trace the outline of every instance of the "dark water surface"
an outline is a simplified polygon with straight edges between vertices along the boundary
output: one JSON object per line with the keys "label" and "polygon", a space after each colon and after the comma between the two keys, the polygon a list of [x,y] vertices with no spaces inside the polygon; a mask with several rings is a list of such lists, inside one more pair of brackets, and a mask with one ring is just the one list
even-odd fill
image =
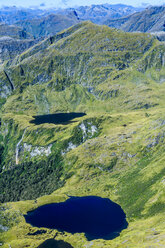
{"label": "dark water surface", "polygon": [[71,112],[73,113],[60,113],[44,115],[33,116],[34,120],[30,121],[30,123],[34,123],[36,125],[44,124],[45,123],[62,124],[66,124],[70,123],[73,119],[81,117],[87,114],[83,113],[77,113]]}
{"label": "dark water surface", "polygon": [[49,240],[47,240],[41,244],[38,248],[73,248],[70,244],[61,240],[47,239]]}
{"label": "dark water surface", "polygon": [[56,229],[60,231],[65,231],[73,234],[76,233],[85,233],[88,240],[99,239],[105,239],[107,240],[112,239],[120,235],[120,233],[123,229],[127,228],[128,224],[126,220],[126,216],[124,212],[119,205],[106,198],[97,197],[93,196],[87,197],[72,197],[64,202],[59,203],[55,203],[42,206],[33,211],[29,212],[24,216],[27,222],[34,226],[39,227],[44,227],[52,229]]}

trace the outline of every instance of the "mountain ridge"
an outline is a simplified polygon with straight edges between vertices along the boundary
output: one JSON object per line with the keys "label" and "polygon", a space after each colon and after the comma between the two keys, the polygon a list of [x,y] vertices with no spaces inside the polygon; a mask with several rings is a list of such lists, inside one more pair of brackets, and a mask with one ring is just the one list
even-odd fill
{"label": "mountain ridge", "polygon": [[57,11],[57,13],[65,14],[71,10],[76,12],[78,16],[81,20],[89,20],[97,24],[103,24],[107,18],[112,18],[112,19],[123,16],[126,16],[132,13],[142,10],[141,8],[136,8],[128,5],[120,4],[116,4],[112,5],[108,4],[104,4],[96,5],[94,4],[90,6],[82,6],[75,8],[70,8],[62,10]]}
{"label": "mountain ridge", "polygon": [[107,22],[103,23],[109,26],[119,28],[126,32],[138,32],[136,31],[144,32],[148,32],[152,33],[160,31],[165,31],[164,23],[165,7],[165,6],[154,6],[156,7],[151,7],[146,9],[141,12],[133,14],[124,18],[113,20],[105,21]]}

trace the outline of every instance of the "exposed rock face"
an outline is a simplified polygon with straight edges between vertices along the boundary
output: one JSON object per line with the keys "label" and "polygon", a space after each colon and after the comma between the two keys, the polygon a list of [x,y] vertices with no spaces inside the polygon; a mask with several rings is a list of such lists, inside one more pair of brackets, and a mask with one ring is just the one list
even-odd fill
{"label": "exposed rock face", "polygon": [[42,156],[46,155],[44,156],[49,156],[51,154],[51,150],[52,144],[48,145],[50,146],[44,147],[31,147],[33,146],[25,143],[24,144],[24,151],[26,152],[30,152],[30,156],[31,158],[34,157],[38,156]]}

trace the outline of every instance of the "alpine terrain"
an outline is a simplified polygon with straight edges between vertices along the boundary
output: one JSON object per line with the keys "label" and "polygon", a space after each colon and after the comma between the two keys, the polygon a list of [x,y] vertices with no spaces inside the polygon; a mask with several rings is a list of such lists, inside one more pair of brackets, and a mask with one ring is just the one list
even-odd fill
{"label": "alpine terrain", "polygon": [[[0,70],[0,247],[5,248],[45,247],[104,248],[139,248],[146,247],[150,248],[165,247],[165,141],[165,44],[149,33],[127,32],[106,26],[94,24],[90,21],[81,22],[73,12],[69,18],[76,20],[74,25],[57,33],[52,33],[52,24],[45,34],[35,36],[43,39],[34,39],[36,29],[30,30],[30,26],[26,29],[17,26],[15,32],[16,40],[26,43],[26,48],[11,57],[3,55]],[[65,231],[43,227],[35,227],[26,222],[25,217],[28,212],[50,203],[58,203],[66,201],[71,196],[84,197],[89,196],[96,196],[109,199],[120,205],[126,215],[128,225],[117,237],[109,239],[98,239],[88,240],[83,232],[71,233]],[[53,13],[42,26],[47,25],[54,17]],[[27,37],[22,37],[21,29],[23,29]],[[35,20],[37,26],[41,18]],[[55,116],[64,119],[54,120]],[[15,37],[7,37],[9,41]]]}

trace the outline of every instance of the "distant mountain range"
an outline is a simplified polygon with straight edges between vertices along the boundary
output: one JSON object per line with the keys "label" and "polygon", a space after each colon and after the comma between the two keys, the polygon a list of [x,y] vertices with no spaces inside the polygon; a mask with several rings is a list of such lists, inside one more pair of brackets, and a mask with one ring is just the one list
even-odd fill
{"label": "distant mountain range", "polygon": [[73,8],[61,10],[59,11],[60,10],[56,11],[62,14],[65,14],[70,11],[76,11],[76,12],[78,16],[81,20],[89,20],[97,24],[103,24],[107,19],[111,19],[118,18],[132,14],[142,10],[142,8],[136,8],[131,6],[120,4],[113,5],[107,4],[104,4],[100,5],[83,6],[73,9]]}
{"label": "distant mountain range", "polygon": [[[128,16],[120,18],[114,19],[113,20],[111,19],[105,21],[104,24],[109,26],[110,27],[118,28],[121,29],[126,32],[145,32],[154,33],[158,34],[162,36],[164,31],[165,31],[165,6],[153,6],[155,7],[150,7],[140,12],[132,14]],[[157,33],[157,32],[161,32],[162,33]]]}
{"label": "distant mountain range", "polygon": [[22,8],[14,7],[16,6],[10,7],[6,7],[0,8],[0,22],[3,22],[7,24],[14,24],[20,21],[30,20],[47,16],[53,13],[56,14],[67,15],[71,12],[76,11],[79,18],[83,20],[90,20],[95,23],[99,24],[103,22],[108,18],[119,18],[123,16],[129,15],[138,11],[142,11],[142,8],[136,8],[131,6],[120,4],[113,5],[107,4],[103,4],[101,5],[81,6],[76,8],[58,9],[40,9]]}
{"label": "distant mountain range", "polygon": [[16,25],[20,26],[26,32],[31,34],[34,38],[45,37],[56,34],[64,29],[68,28],[71,26],[76,24],[80,22],[80,21],[75,11],[71,11],[66,14],[67,15],[55,14],[51,14],[47,16],[39,18],[37,18],[29,20],[23,20],[16,23]]}
{"label": "distant mountain range", "polygon": [[121,18],[119,17],[127,16],[136,12],[143,10],[142,9],[120,4],[115,5],[103,4],[101,5],[82,6],[77,8],[60,9],[50,9],[46,10],[36,9],[29,9],[13,7],[4,7],[0,9],[0,22],[7,24],[13,24],[18,26],[26,32],[30,33],[34,38],[43,37],[56,34],[58,32],[71,26],[76,24],[81,21],[89,20],[97,24],[101,24],[105,23],[108,19]]}
{"label": "distant mountain range", "polygon": [[0,22],[2,22],[8,24],[12,24],[16,23],[16,22],[21,20],[32,19],[38,17],[40,17],[45,14],[44,13],[42,10],[38,9],[23,8],[13,7],[2,7],[4,8],[0,8]]}

